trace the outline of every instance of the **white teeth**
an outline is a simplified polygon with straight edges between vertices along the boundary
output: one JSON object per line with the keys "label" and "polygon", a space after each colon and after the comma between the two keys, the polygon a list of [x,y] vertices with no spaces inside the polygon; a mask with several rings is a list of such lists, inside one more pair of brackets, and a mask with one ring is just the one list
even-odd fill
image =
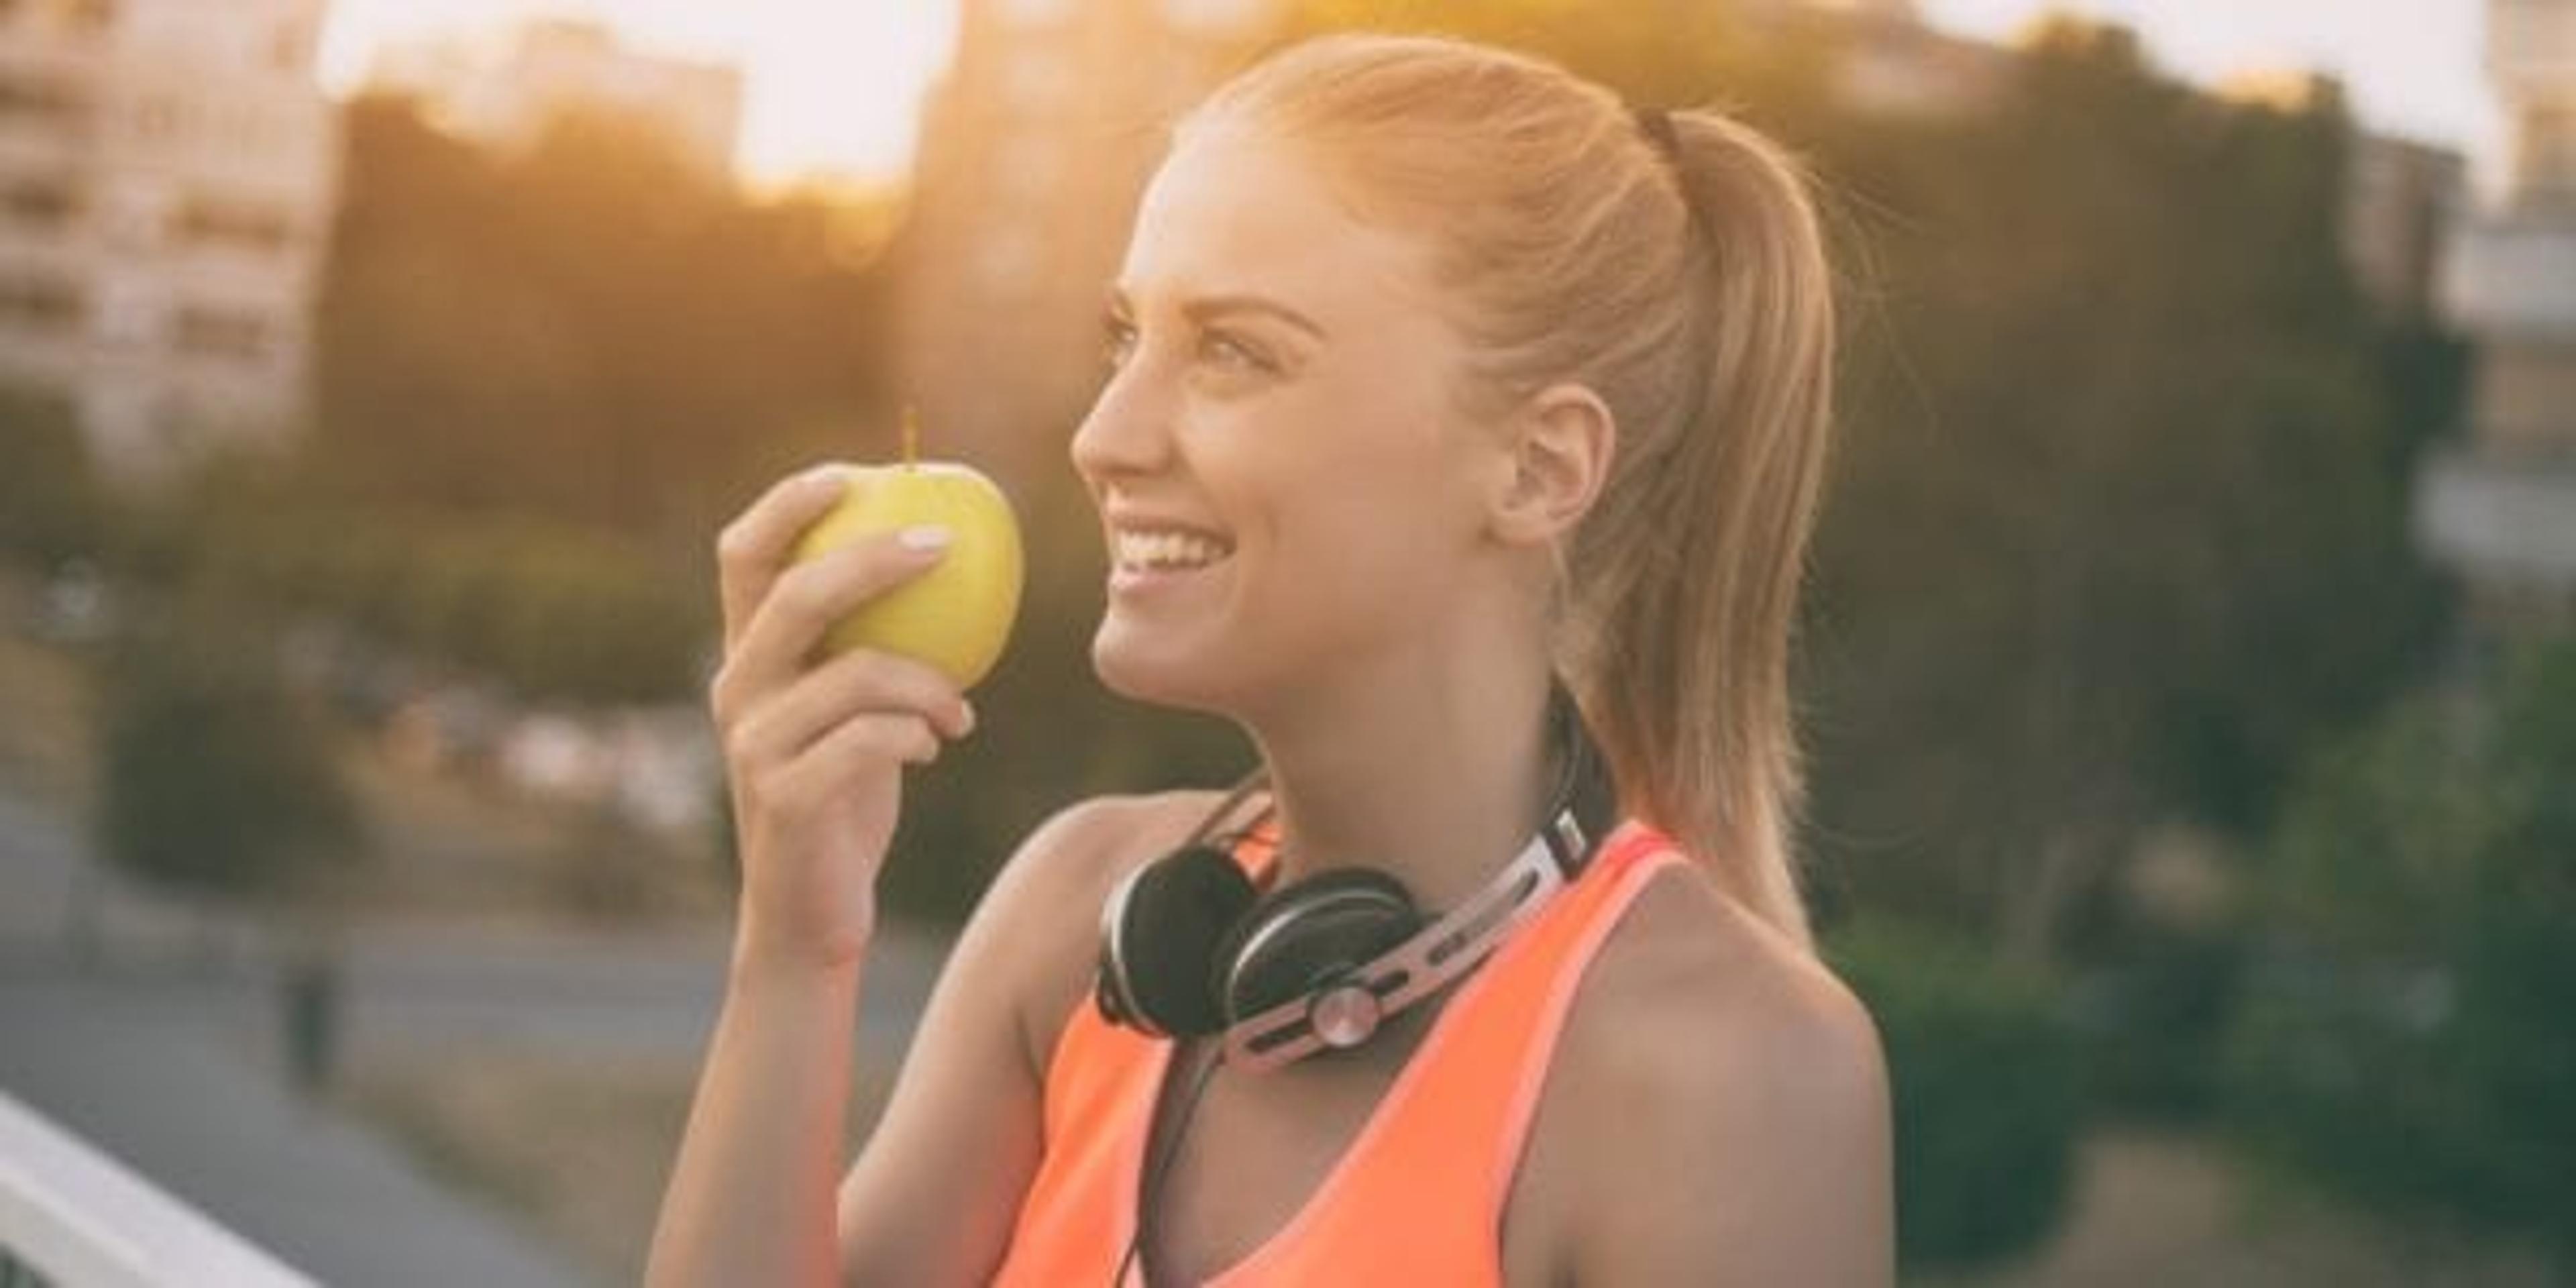
{"label": "white teeth", "polygon": [[1198,567],[1217,561],[1229,553],[1225,546],[1208,538],[1187,532],[1122,530],[1116,533],[1116,558],[1122,566],[1154,568]]}

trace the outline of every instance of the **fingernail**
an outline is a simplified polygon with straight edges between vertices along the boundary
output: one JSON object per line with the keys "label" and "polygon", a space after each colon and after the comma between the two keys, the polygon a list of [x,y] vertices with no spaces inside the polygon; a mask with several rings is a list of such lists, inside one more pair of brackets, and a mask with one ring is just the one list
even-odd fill
{"label": "fingernail", "polygon": [[917,525],[902,529],[897,536],[898,543],[908,549],[923,551],[942,549],[950,543],[952,534],[946,527],[935,525]]}
{"label": "fingernail", "polygon": [[961,736],[972,732],[975,727],[977,718],[975,710],[970,701],[961,698],[962,717],[961,726]]}

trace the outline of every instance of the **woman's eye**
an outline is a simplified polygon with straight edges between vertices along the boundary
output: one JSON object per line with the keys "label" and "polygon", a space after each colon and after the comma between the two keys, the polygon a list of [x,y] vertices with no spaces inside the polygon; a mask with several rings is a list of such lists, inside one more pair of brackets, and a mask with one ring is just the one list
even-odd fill
{"label": "woman's eye", "polygon": [[[1203,361],[1227,371],[1272,370],[1274,365],[1257,349],[1223,332],[1207,331],[1201,333],[1197,343],[1198,357]],[[1141,340],[1137,328],[1123,319],[1108,315],[1102,319],[1102,357],[1105,367],[1115,370],[1132,357]]]}
{"label": "woman's eye", "polygon": [[1269,364],[1258,352],[1222,333],[1209,332],[1201,340],[1201,353],[1211,361],[1232,368],[1268,369]]}
{"label": "woman's eye", "polygon": [[1136,338],[1134,328],[1114,317],[1103,320],[1103,344],[1102,355],[1105,364],[1114,369],[1123,363],[1132,351]]}

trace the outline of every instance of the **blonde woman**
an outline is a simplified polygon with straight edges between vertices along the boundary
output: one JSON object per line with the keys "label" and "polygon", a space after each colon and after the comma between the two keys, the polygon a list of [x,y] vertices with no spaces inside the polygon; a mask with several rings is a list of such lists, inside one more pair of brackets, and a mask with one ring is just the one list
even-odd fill
{"label": "blonde woman", "polygon": [[746,878],[728,990],[651,1250],[655,1284],[1725,1284],[1865,1288],[1893,1280],[1890,1121],[1882,1054],[1867,1012],[1814,956],[1789,844],[1801,788],[1786,672],[1791,624],[1826,455],[1834,325],[1820,237],[1801,174],[1775,145],[1718,113],[1643,110],[1540,59],[1442,38],[1343,34],[1294,45],[1237,76],[1177,126],[1107,298],[1108,378],[1069,451],[1099,507],[1113,564],[1092,658],[1113,691],[1232,718],[1258,748],[1261,771],[1237,789],[1084,800],[1045,822],[1012,856],[955,947],[878,1128],[842,1171],[852,1018],[902,775],[974,723],[963,697],[928,668],[867,651],[801,670],[825,622],[937,560],[937,534],[912,533],[784,572],[785,551],[837,487],[831,466],[783,481],[721,536],[726,657],[709,695],[727,750]]}

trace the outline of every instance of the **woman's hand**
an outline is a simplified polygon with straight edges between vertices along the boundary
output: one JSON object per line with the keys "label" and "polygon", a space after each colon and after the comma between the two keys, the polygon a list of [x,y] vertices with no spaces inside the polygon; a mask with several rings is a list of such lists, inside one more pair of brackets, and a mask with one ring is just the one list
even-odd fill
{"label": "woman's hand", "polygon": [[779,482],[726,526],[717,544],[724,626],[723,659],[710,685],[710,706],[726,760],[742,882],[736,965],[839,966],[857,960],[874,932],[876,881],[900,811],[901,766],[935,760],[945,739],[962,738],[973,728],[972,710],[951,680],[927,664],[881,651],[860,648],[816,664],[814,649],[831,622],[936,564],[947,534],[923,528],[871,537],[791,568],[788,555],[802,531],[830,509],[849,485],[848,466],[816,466]]}

